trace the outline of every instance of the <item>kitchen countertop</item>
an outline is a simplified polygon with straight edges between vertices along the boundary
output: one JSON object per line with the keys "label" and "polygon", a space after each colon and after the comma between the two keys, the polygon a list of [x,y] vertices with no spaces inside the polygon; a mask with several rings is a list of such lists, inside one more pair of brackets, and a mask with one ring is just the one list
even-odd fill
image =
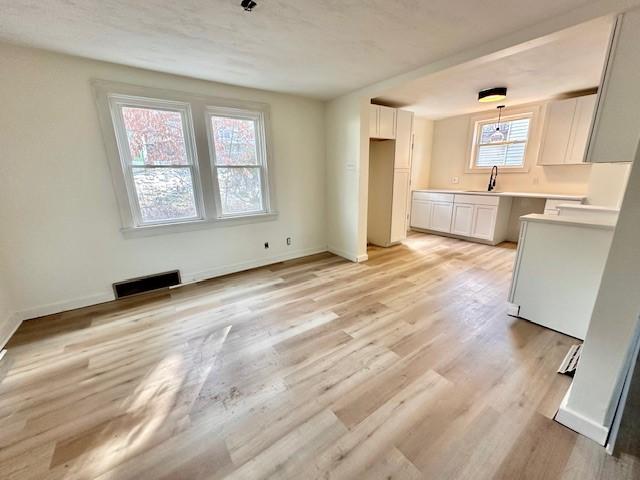
{"label": "kitchen countertop", "polygon": [[548,215],[540,214],[531,214],[520,217],[521,221],[537,222],[542,223],[567,225],[613,230],[616,225],[616,221],[614,220],[604,218],[596,220],[567,216]]}
{"label": "kitchen countertop", "polygon": [[436,189],[423,189],[419,190],[414,190],[414,192],[439,193],[478,195],[502,196],[511,197],[536,198],[560,200],[582,201],[587,197],[584,195],[570,195],[549,193],[527,192],[512,192],[494,191],[490,192],[486,191],[472,191],[458,190]]}

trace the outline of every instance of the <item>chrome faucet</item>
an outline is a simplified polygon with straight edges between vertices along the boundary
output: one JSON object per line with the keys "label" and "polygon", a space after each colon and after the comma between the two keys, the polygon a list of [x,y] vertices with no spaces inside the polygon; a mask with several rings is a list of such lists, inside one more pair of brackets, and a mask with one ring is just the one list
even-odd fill
{"label": "chrome faucet", "polygon": [[496,181],[498,174],[498,167],[494,165],[491,170],[491,173],[488,186],[488,190],[486,191],[491,191],[495,189],[496,185]]}

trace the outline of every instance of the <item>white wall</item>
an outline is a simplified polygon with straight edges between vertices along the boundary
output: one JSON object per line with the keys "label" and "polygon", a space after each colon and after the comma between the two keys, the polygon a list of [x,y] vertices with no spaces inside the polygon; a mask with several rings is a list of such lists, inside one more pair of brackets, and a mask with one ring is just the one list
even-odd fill
{"label": "white wall", "polygon": [[414,190],[428,188],[431,169],[434,126],[435,121],[421,117],[414,117],[414,143],[411,174],[411,188]]}
{"label": "white wall", "polygon": [[[451,117],[435,121],[430,175],[428,184],[429,188],[485,190],[488,182],[488,173],[469,173],[465,171],[470,161],[469,147],[473,133],[470,127],[471,114]],[[508,172],[504,169],[500,169],[497,184],[497,190],[508,191],[541,192],[545,193],[586,194],[591,168],[590,164],[579,165],[537,166],[535,156],[527,160],[530,168],[528,172]],[[544,108],[541,108],[539,117],[531,132],[537,150],[541,139],[540,131],[544,118]],[[458,177],[459,184],[453,183],[453,177]],[[528,148],[529,153],[533,150]]]}
{"label": "white wall", "polygon": [[326,179],[327,199],[327,217],[328,247],[330,251],[353,261],[365,260],[366,255],[366,232],[368,176],[368,163],[359,161],[364,156],[368,159],[368,109],[365,100],[356,96],[342,96],[327,103],[326,116],[327,175]]}
{"label": "white wall", "polygon": [[630,174],[628,187],[625,194],[609,254],[594,307],[579,365],[566,406],[569,412],[604,431],[610,426],[622,385],[622,379],[626,371],[640,312],[640,240],[640,155],[639,149]]}
{"label": "white wall", "polygon": [[[0,71],[0,103],[4,106],[0,119],[0,137],[3,185],[0,191],[0,250],[7,252],[6,270],[14,291],[14,309],[27,317],[111,299],[111,282],[176,268],[181,269],[186,280],[244,268],[285,258],[326,250],[324,105],[316,100],[201,81],[8,45],[0,45],[2,64]],[[119,230],[121,226],[90,83],[90,79],[101,79],[209,95],[270,103],[275,179],[279,216],[273,221],[125,240]],[[293,246],[286,247],[286,236],[293,236]],[[272,245],[268,251],[262,247],[266,240]]]}
{"label": "white wall", "polygon": [[631,162],[627,163],[596,163],[592,164],[589,182],[587,192],[587,203],[594,205],[616,208],[620,208],[628,181],[631,166]]}

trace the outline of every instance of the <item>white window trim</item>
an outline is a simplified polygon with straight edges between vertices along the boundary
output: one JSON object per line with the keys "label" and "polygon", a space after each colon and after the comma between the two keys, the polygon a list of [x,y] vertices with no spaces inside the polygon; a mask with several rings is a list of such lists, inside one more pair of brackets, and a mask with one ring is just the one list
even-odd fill
{"label": "white window trim", "polygon": [[[528,106],[505,109],[502,115],[502,120],[515,120],[521,118],[530,118],[529,133],[525,149],[523,166],[519,167],[498,166],[500,173],[525,173],[529,172],[531,165],[536,165],[540,147],[540,136],[541,132],[539,119],[540,117],[540,105],[532,105]],[[465,169],[465,173],[480,173],[485,174],[490,171],[492,167],[477,167],[475,164],[478,146],[477,140],[481,125],[498,120],[498,116],[495,111],[490,111],[471,116],[469,122],[469,136],[467,158]]]}
{"label": "white window trim", "polygon": [[[222,227],[274,220],[278,215],[273,181],[274,161],[271,152],[269,106],[263,103],[222,98],[99,80],[93,80],[92,84],[116,198],[121,218],[121,231],[126,238],[132,238],[218,227]],[[169,223],[152,223],[140,224],[136,194],[128,180],[118,145],[124,138],[112,118],[112,102],[124,102],[128,105],[150,106],[154,108],[163,103],[170,110],[184,109],[189,115],[183,115],[183,122],[190,122],[183,126],[187,148],[192,149],[194,193],[199,214],[198,218],[173,221]],[[221,211],[216,199],[217,180],[214,175],[209,143],[209,130],[207,122],[207,113],[210,109],[249,112],[261,117],[261,139],[264,156],[263,194],[266,198],[264,211],[239,215],[220,215]]]}

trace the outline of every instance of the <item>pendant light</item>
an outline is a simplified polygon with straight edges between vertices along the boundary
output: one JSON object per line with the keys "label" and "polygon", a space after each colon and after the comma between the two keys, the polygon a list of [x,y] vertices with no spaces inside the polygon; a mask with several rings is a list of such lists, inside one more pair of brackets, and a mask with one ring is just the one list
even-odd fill
{"label": "pendant light", "polygon": [[490,143],[496,143],[505,141],[505,137],[504,132],[500,131],[500,126],[502,109],[505,108],[505,104],[497,107],[499,114],[498,123],[497,121],[495,132],[490,135],[489,139]]}

